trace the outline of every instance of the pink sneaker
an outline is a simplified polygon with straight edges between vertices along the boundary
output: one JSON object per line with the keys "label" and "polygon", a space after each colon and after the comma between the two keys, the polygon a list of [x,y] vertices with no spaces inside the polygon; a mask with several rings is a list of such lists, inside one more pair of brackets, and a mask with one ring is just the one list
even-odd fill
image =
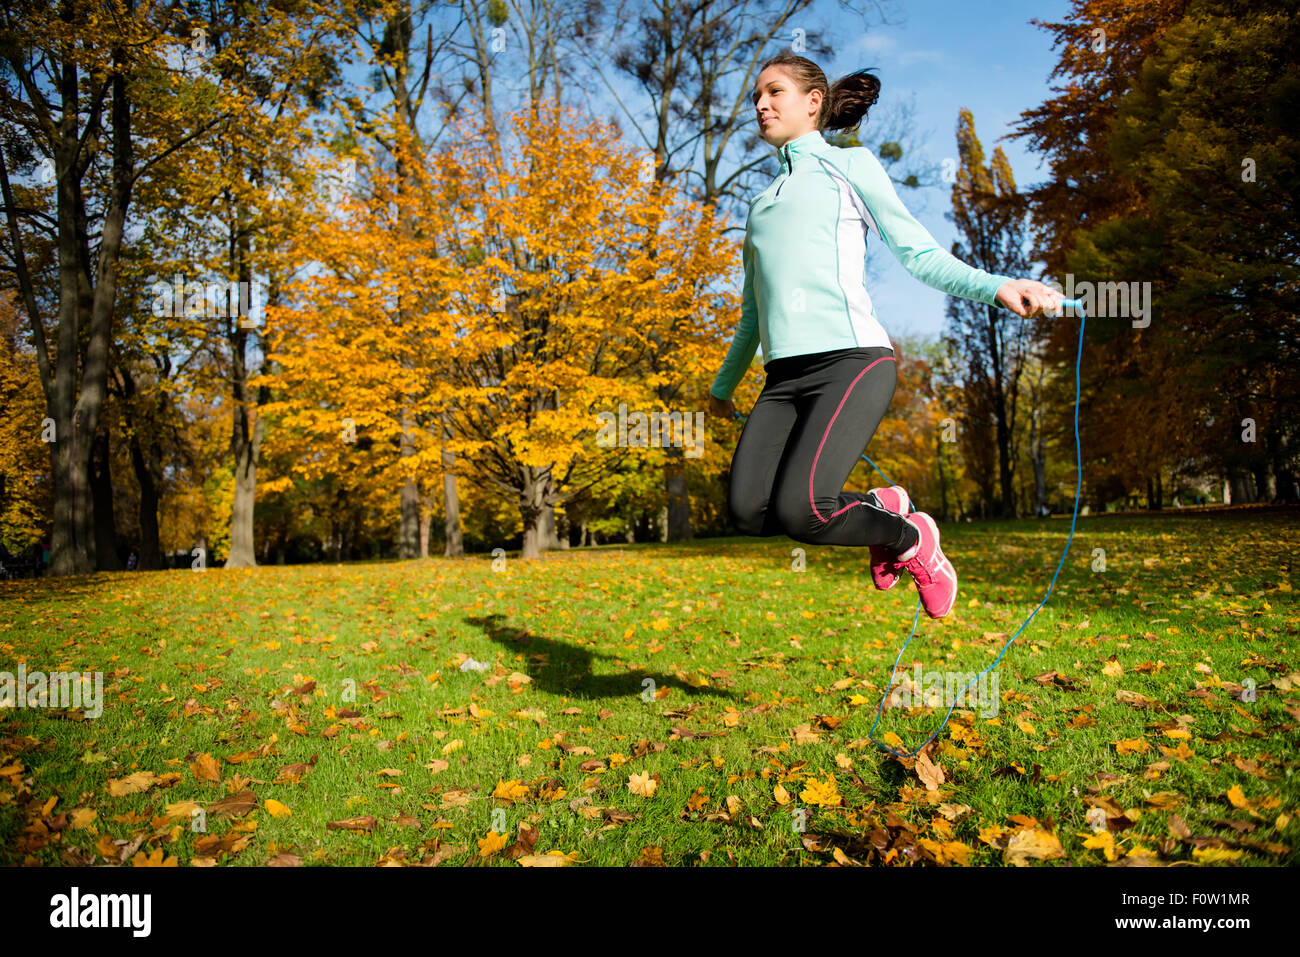
{"label": "pink sneaker", "polygon": [[[870,548],[871,558],[871,572],[874,585],[878,590],[888,590],[896,584],[902,567],[896,563],[897,553],[887,546],[872,544]],[[881,507],[906,517],[910,508],[910,498],[903,487],[895,485],[887,488],[876,488],[869,490],[876,498]]]}
{"label": "pink sneaker", "polygon": [[898,563],[911,573],[926,611],[930,618],[942,618],[948,614],[956,599],[958,583],[956,572],[940,548],[940,538],[938,528],[932,517],[923,512],[915,512],[909,518],[921,534],[917,544],[907,551],[898,554]]}

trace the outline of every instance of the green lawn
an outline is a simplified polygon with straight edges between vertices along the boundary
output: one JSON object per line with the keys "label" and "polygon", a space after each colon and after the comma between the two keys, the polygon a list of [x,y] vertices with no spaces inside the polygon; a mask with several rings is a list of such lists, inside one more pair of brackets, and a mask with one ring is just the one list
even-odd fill
{"label": "green lawn", "polygon": [[[1300,511],[1083,517],[1051,598],[998,663],[997,718],[959,707],[919,761],[882,752],[868,737],[892,664],[912,624],[917,598],[909,576],[887,593],[872,588],[866,548],[806,547],[806,570],[794,569],[792,540],[739,538],[563,551],[526,564],[511,554],[497,571],[491,558],[126,574],[0,584],[0,670],[104,672],[102,716],[55,708],[0,709],[0,844],[3,864],[543,864],[557,861],[587,864],[1085,864],[1171,862],[1295,865],[1300,780],[1293,779],[1300,703],[1292,561],[1300,535]],[[981,671],[1042,598],[1069,533],[1070,519],[942,526],[946,550],[961,577],[958,604],[944,621],[921,620],[898,670]],[[922,745],[948,708],[887,708],[874,735],[906,753]],[[1105,549],[1105,571],[1093,571],[1096,549]],[[459,670],[468,655],[488,670]]]}

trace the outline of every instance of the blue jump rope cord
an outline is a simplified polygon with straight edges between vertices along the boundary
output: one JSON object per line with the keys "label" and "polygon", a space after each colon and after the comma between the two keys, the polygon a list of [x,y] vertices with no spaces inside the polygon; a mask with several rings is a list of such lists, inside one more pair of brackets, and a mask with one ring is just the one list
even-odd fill
{"label": "blue jump rope cord", "polygon": [[[950,705],[943,721],[917,749],[905,755],[875,740],[874,731],[879,722],[885,699],[892,689],[898,663],[916,630],[922,603],[918,594],[917,607],[911,631],[896,658],[889,682],[881,698],[876,718],[869,733],[870,739],[880,748],[901,757],[914,757],[946,726],[954,706],[968,688],[984,674],[996,666],[1009,646],[1020,634],[1046,602],[1065,562],[1074,533],[1077,520],[1082,475],[1081,446],[1078,429],[1078,410],[1080,395],[1080,370],[1085,322],[1086,318],[1081,300],[1075,299],[1062,299],[1060,305],[1077,308],[1080,319],[1079,339],[1076,363],[1076,397],[1074,415],[1074,429],[1076,441],[1076,496],[1069,537],[1059,563],[1043,599],[1006,643],[992,663],[968,682]],[[869,457],[864,454],[860,457],[869,463],[882,477],[889,486],[894,484]],[[735,416],[742,419],[748,419],[743,413],[736,412]],[[914,502],[910,502],[910,511],[916,511]]]}

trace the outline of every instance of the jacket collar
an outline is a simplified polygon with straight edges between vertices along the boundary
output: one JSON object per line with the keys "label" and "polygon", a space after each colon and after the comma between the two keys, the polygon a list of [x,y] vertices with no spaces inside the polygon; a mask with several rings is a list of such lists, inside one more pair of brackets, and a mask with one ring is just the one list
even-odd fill
{"label": "jacket collar", "polygon": [[828,145],[819,130],[815,129],[788,141],[777,149],[783,172],[791,172],[794,164],[798,162],[800,156],[823,151]]}

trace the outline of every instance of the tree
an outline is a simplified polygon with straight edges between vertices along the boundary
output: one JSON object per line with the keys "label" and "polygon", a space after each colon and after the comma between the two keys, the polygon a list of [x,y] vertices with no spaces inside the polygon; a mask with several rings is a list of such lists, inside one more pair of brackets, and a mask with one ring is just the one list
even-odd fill
{"label": "tree", "polygon": [[[976,435],[986,424],[992,424],[997,473],[997,496],[986,490],[992,514],[1010,518],[1016,515],[1013,479],[1017,455],[1015,444],[1019,387],[1026,347],[1026,323],[999,306],[953,297],[949,298],[947,339],[966,358],[967,374],[965,384],[967,434]],[[1024,202],[1017,194],[1013,173],[1001,147],[995,150],[990,166],[984,166],[984,153],[969,110],[961,110],[957,130],[959,164],[952,192],[955,224],[964,241],[955,242],[950,250],[957,258],[996,274],[1019,275],[1028,270],[1023,251]]]}
{"label": "tree", "polygon": [[[659,382],[643,373],[654,334],[692,314],[697,353],[685,372],[698,376],[717,356],[707,315],[722,259],[733,251],[708,213],[641,178],[640,158],[613,142],[611,131],[555,106],[516,113],[510,127],[517,154],[505,153],[499,178],[490,158],[493,139],[469,124],[434,160],[407,164],[419,188],[400,191],[394,176],[378,169],[349,227],[306,239],[327,270],[295,283],[296,307],[275,309],[276,410],[292,414],[294,423],[318,430],[348,408],[379,448],[402,427],[394,412],[407,394],[416,420],[450,424],[451,440],[437,429],[412,429],[415,468],[436,468],[449,447],[474,483],[509,495],[522,520],[524,558],[539,554],[544,510],[603,483],[646,446],[605,447],[598,443],[598,410],[647,408]],[[395,287],[425,291],[406,326],[392,321]],[[417,222],[422,233],[444,237],[437,253],[398,226]],[[656,233],[657,258],[641,256],[646,232]],[[734,305],[731,296],[717,295],[721,307]],[[318,356],[332,356],[324,375]]]}

